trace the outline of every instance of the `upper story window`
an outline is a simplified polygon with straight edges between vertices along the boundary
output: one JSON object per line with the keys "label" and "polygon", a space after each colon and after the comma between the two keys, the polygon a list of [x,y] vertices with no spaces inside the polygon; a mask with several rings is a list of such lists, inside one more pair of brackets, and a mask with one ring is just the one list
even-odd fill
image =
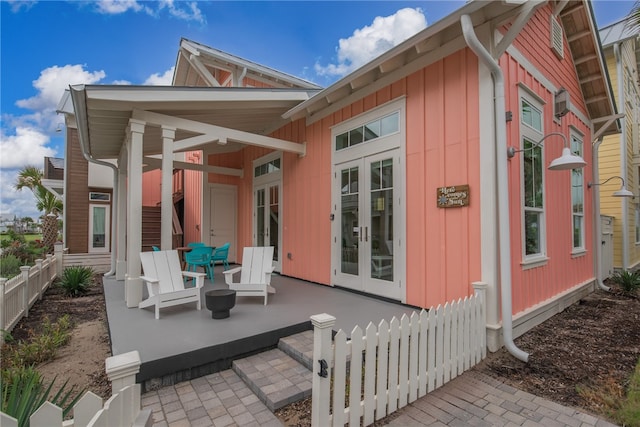
{"label": "upper story window", "polygon": [[[571,169],[571,192],[572,204],[573,248],[574,252],[583,250],[585,249],[584,240],[584,178],[583,169]],[[583,143],[582,139],[575,135],[571,135],[571,149],[572,153],[581,157],[583,156]]]}
{"label": "upper story window", "polygon": [[520,130],[523,161],[522,174],[523,214],[523,252],[525,261],[532,261],[545,256],[546,250],[544,179],[544,155],[542,146],[536,143],[542,139],[543,133],[543,118],[541,106],[529,99],[522,98],[520,112],[521,123]]}
{"label": "upper story window", "polygon": [[399,130],[399,112],[394,113],[372,121],[366,124],[362,125],[340,134],[335,137],[335,147],[336,151],[350,147],[398,132]]}

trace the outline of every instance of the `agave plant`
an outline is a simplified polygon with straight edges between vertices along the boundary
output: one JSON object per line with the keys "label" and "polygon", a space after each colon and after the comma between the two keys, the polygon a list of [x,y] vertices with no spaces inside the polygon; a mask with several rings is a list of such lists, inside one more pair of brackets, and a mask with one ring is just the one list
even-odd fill
{"label": "agave plant", "polygon": [[67,416],[82,396],[85,390],[76,392],[74,387],[67,388],[68,380],[53,394],[53,389],[56,377],[49,383],[45,385],[39,373],[32,367],[25,368],[14,368],[3,370],[2,375],[2,412],[18,420],[18,427],[29,427],[29,417],[47,400],[63,410],[63,418]]}
{"label": "agave plant", "polygon": [[94,272],[92,268],[83,266],[71,266],[66,268],[65,268],[59,282],[59,286],[63,288],[66,294],[73,297],[76,297],[87,293],[92,283]]}
{"label": "agave plant", "polygon": [[621,287],[624,292],[632,293],[636,291],[640,286],[640,272],[634,271],[623,270],[615,273],[611,278],[613,282]]}

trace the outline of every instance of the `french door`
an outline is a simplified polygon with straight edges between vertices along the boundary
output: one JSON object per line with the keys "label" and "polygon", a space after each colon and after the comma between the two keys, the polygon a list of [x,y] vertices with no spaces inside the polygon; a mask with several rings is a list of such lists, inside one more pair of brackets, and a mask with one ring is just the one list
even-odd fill
{"label": "french door", "polygon": [[399,258],[402,227],[401,223],[400,190],[400,149],[395,149],[334,165],[334,192],[333,263],[334,283],[356,290],[395,299],[402,300],[401,287],[401,262]]}
{"label": "french door", "polygon": [[254,187],[254,242],[255,246],[274,246],[274,266],[276,271],[281,271],[280,266],[281,262],[279,257],[280,227],[280,204],[281,186],[279,181],[261,185]]}

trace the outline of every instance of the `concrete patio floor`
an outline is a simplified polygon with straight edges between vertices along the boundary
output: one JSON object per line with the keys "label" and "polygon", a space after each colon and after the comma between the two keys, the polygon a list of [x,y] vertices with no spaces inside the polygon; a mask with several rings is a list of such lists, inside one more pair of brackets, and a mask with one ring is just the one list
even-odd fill
{"label": "concrete patio floor", "polygon": [[[321,313],[327,313],[336,317],[335,331],[342,329],[349,333],[357,325],[365,328],[369,322],[377,323],[383,319],[390,319],[414,312],[415,308],[366,296],[342,289],[316,284],[274,274],[271,282],[277,293],[269,296],[268,305],[264,306],[262,297],[238,297],[228,319],[212,319],[210,311],[206,309],[203,297],[202,310],[197,311],[194,303],[160,309],[160,319],[154,319],[153,308],[127,308],[124,299],[124,282],[109,278],[104,279],[106,305],[113,355],[138,350],[142,363],[136,382],[143,384],[143,389],[148,390],[203,376],[229,368],[232,360],[275,347],[280,338],[311,328],[310,316]],[[207,279],[201,293],[215,289],[225,289],[222,267],[216,266],[213,284]]]}

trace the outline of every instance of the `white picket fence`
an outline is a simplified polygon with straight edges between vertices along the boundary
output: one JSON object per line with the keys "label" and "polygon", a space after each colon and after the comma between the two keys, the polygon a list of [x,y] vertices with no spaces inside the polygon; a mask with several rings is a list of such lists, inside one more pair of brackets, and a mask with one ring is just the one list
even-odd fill
{"label": "white picket fence", "polygon": [[[47,255],[45,259],[37,259],[35,265],[30,267],[26,266],[20,267],[22,273],[10,279],[0,278],[0,330],[10,332],[22,317],[28,316],[29,309],[36,301],[40,299],[48,287],[52,284],[58,273],[60,263],[56,260],[62,255],[57,253],[54,255]],[[3,341],[3,334],[0,334],[0,345]]]}
{"label": "white picket fence", "polygon": [[[140,358],[137,350],[108,358],[105,363],[107,374],[112,383],[113,394],[103,405],[103,399],[91,392],[87,392],[76,404],[73,409],[73,419],[63,420],[63,410],[49,402],[45,402],[29,419],[29,427],[142,427],[151,425],[151,410],[141,410],[141,384],[135,384],[135,376],[139,370]],[[0,411],[0,426],[5,427],[18,427],[18,420]]]}
{"label": "white picket fence", "polygon": [[314,368],[312,392],[312,427],[369,425],[403,407],[446,383],[482,360],[486,355],[485,290],[479,284],[473,296],[417,313],[413,313],[410,318],[404,314],[400,320],[394,317],[390,322],[382,320],[377,327],[371,322],[364,332],[358,325],[352,330],[350,340],[342,329],[336,334],[332,343],[332,329],[336,318],[327,314],[319,314],[311,317],[314,328]]}

